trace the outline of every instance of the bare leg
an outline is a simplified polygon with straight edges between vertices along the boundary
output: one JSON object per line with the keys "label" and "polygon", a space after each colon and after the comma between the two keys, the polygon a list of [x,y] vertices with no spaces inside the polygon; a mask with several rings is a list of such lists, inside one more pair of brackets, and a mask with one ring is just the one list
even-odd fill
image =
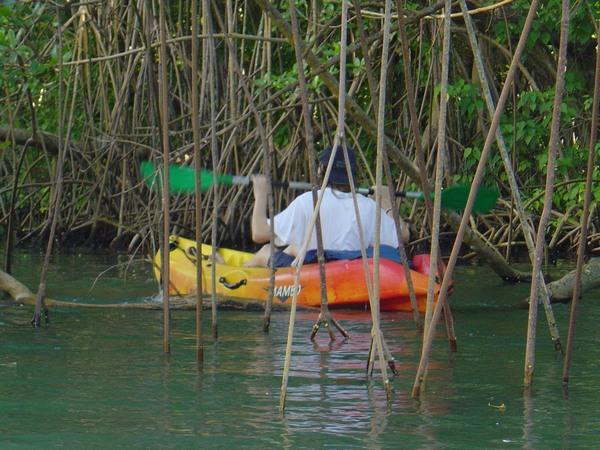
{"label": "bare leg", "polygon": [[[270,256],[270,244],[265,244],[262,248],[257,251],[253,257],[245,262],[243,263],[244,267],[267,267]],[[284,249],[285,253],[292,256],[297,256],[297,250],[295,246],[291,245]]]}
{"label": "bare leg", "polygon": [[262,248],[257,251],[252,258],[244,262],[243,267],[266,267],[270,256],[270,244],[265,244]]}

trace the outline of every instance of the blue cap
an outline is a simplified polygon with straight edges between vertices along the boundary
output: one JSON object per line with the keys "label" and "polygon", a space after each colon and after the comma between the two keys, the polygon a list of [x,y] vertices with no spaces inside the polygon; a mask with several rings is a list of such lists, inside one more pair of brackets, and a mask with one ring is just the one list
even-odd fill
{"label": "blue cap", "polygon": [[[344,156],[343,147],[338,145],[330,175],[329,182],[335,184],[349,184],[349,179],[347,173]],[[349,147],[347,147],[347,152],[352,172],[353,178],[356,178],[356,158],[353,150]],[[324,167],[327,167],[333,148],[328,146],[321,154],[319,160]]]}

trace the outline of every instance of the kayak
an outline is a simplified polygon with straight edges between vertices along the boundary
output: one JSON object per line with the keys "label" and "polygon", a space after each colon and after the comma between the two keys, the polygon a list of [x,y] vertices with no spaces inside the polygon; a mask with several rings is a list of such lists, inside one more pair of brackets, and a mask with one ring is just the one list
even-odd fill
{"label": "kayak", "polygon": [[[219,303],[225,306],[240,307],[264,306],[268,296],[271,269],[264,267],[244,267],[244,262],[252,257],[253,253],[224,248],[218,248],[217,263],[213,266],[211,257],[212,249],[210,245],[201,244],[202,289],[204,294],[210,295],[213,289],[212,274],[215,273],[214,289]],[[328,261],[325,264],[327,301],[330,308],[367,309],[369,305],[368,289],[362,259]],[[177,236],[171,236],[169,257],[170,295],[188,296],[197,292],[196,241]],[[380,310],[412,312],[407,282],[403,265],[387,259],[382,258],[379,265],[380,279]],[[321,294],[319,264],[305,264],[301,269],[297,295],[298,307],[319,308]],[[418,255],[413,258],[410,274],[420,312],[425,312],[428,285],[429,255]],[[273,306],[289,307],[295,291],[294,282],[296,269],[292,267],[276,268],[273,296]],[[161,276],[161,251],[154,257],[154,273],[159,281]],[[373,272],[373,260],[369,257],[368,266],[371,276]],[[435,301],[439,291],[439,285],[435,283]]]}

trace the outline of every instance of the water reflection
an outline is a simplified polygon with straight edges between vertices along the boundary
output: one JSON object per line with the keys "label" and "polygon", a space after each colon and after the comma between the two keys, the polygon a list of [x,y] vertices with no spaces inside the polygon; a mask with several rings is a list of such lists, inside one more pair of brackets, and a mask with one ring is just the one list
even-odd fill
{"label": "water reflection", "polygon": [[[385,436],[390,433],[389,418],[395,415],[414,416],[416,403],[410,398],[410,383],[416,367],[415,357],[420,350],[406,344],[420,339],[412,324],[388,328],[384,332],[389,341],[390,349],[398,364],[399,376],[391,380],[394,390],[391,401],[387,401],[380,374],[377,369],[372,379],[366,376],[367,355],[370,343],[370,315],[353,313],[345,316],[356,320],[343,323],[350,330],[351,338],[329,342],[327,334],[318,335],[315,343],[308,339],[312,320],[316,317],[309,314],[301,315],[295,335],[286,410],[282,420],[285,431],[283,438],[286,446],[292,446],[296,438],[308,432],[347,438],[349,443],[367,430],[369,448],[385,447]],[[427,400],[419,407],[433,417],[447,413],[446,400],[437,397],[434,401]],[[413,428],[411,432],[421,436],[418,442],[437,443],[433,433],[434,426],[425,423]],[[447,385],[451,376],[446,365],[432,361],[432,374],[433,380]],[[281,356],[276,363],[270,367],[273,375],[280,377],[283,363]],[[256,350],[255,355],[264,356],[264,350]],[[250,395],[261,395],[250,387]],[[450,390],[445,390],[442,395],[451,396]],[[252,373],[258,373],[257,369],[251,369]]]}
{"label": "water reflection", "polygon": [[523,448],[528,449],[537,449],[539,444],[537,441],[534,431],[534,409],[535,401],[533,397],[531,388],[525,388],[523,392],[523,433],[522,437],[523,441]]}
{"label": "water reflection", "polygon": [[[419,401],[409,397],[421,350],[421,335],[416,331],[411,315],[382,314],[382,330],[399,372],[392,380],[393,396],[388,403],[378,369],[370,379],[365,373],[370,342],[371,317],[368,312],[332,312],[350,334],[350,339],[330,342],[327,333],[320,332],[315,343],[308,340],[317,313],[299,312],[294,341],[287,407],[283,417],[278,412],[288,313],[274,313],[269,335],[262,332],[262,313],[219,311],[219,339],[215,342],[206,335],[204,367],[199,371],[196,361],[194,312],[177,312],[173,314],[170,358],[162,353],[162,311],[54,310],[50,326],[33,332],[29,324],[32,312],[26,308],[0,308],[0,447],[40,447],[62,446],[71,448],[110,447],[239,448],[469,448],[528,447],[596,448],[600,426],[600,349],[597,344],[597,326],[600,313],[593,301],[583,302],[568,394],[562,392],[560,382],[562,363],[547,340],[539,340],[534,387],[531,396],[522,395],[523,338],[527,320],[527,311],[497,306],[511,304],[522,297],[521,289],[503,285],[480,268],[470,268],[462,280],[459,272],[453,297],[459,353],[449,354],[442,326],[433,348],[427,383]],[[108,266],[105,260],[79,257],[53,270],[53,297],[63,298],[60,289],[80,301],[133,301],[156,293],[129,281],[99,279],[88,299],[90,281]],[[554,309],[560,326],[567,324],[568,307]],[[108,284],[105,298],[95,298],[105,280]],[[210,330],[210,316],[205,316],[204,330]],[[491,406],[505,404],[503,411]]]}

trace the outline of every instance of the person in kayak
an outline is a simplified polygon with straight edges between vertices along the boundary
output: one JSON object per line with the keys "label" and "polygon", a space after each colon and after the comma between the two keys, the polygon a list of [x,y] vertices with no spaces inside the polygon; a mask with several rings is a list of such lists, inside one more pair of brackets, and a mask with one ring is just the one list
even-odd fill
{"label": "person in kayak", "polygon": [[[339,146],[335,154],[333,165],[320,208],[320,217],[324,249],[326,259],[352,259],[360,257],[361,244],[355,210],[344,158],[343,148]],[[274,267],[282,267],[294,265],[299,250],[302,244],[314,210],[312,192],[305,192],[297,197],[281,212],[274,217],[275,244]],[[267,211],[268,180],[266,176],[258,175],[252,178],[254,199],[251,227],[253,241],[260,244],[267,243],[249,260],[244,264],[248,267],[265,266],[269,265],[271,231]],[[381,192],[381,206],[383,210],[381,215],[380,256],[399,261],[397,249],[398,245],[396,229],[391,214],[391,204],[388,188],[384,186]],[[361,194],[356,194],[367,253],[371,257],[375,234],[376,201]],[[329,147],[320,154],[318,174],[320,180],[324,174],[333,149]],[[316,262],[316,234],[313,230],[304,263]],[[356,180],[356,157],[351,148],[346,148],[354,180]],[[406,243],[409,238],[409,228],[401,219],[401,239]]]}

